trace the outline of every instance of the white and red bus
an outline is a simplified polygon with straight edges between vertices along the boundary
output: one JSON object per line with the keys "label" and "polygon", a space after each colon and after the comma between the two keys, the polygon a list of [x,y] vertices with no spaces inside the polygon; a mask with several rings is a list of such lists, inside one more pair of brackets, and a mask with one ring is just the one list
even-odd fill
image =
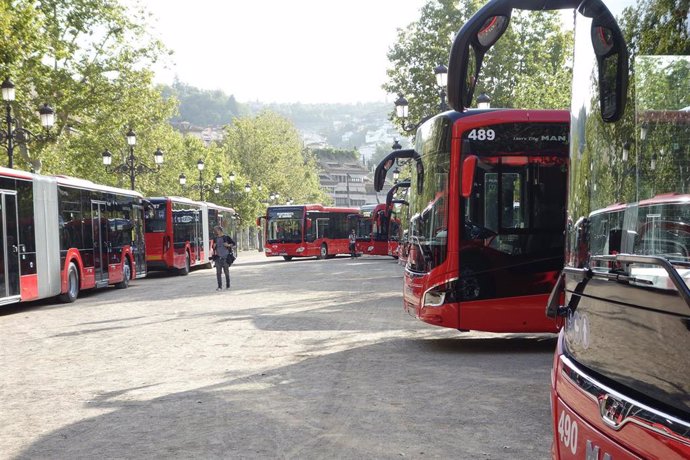
{"label": "white and red bus", "polygon": [[94,184],[89,181],[61,176],[44,176],[12,169],[0,168],[0,204],[1,208],[0,233],[0,305],[58,296],[62,301],[73,302],[78,296],[80,290],[103,287],[114,284],[125,289],[132,278],[146,276],[143,230],[144,209],[142,196],[137,192]]}
{"label": "white and red bus", "polygon": [[[208,217],[209,239],[210,243],[209,248],[209,254],[213,252],[212,242],[215,237],[214,227],[218,226],[222,227],[225,235],[231,236],[237,243],[237,215],[233,208],[221,206],[210,202],[205,202],[207,210]],[[237,250],[237,244],[234,249],[235,254]]]}
{"label": "white and red bus", "polygon": [[146,259],[149,270],[176,270],[179,274],[186,275],[193,266],[210,266],[210,233],[207,204],[180,197],[153,197],[147,198],[149,202],[146,218]]}
{"label": "white and red bus", "polygon": [[543,308],[563,264],[569,121],[568,111],[543,110],[481,109],[463,112],[449,111],[428,120],[417,130],[415,149],[394,151],[376,168],[375,187],[381,187],[386,172],[397,158],[410,158],[412,165],[410,196],[409,252],[404,277],[404,305],[407,311],[430,324],[462,330],[477,330],[495,332],[557,332],[558,322],[544,316]]}
{"label": "white and red bus", "polygon": [[351,227],[348,217],[360,211],[356,208],[325,207],[319,204],[308,204],[304,205],[292,205],[268,206],[266,215],[260,218],[260,224],[264,231],[264,251],[267,257],[282,256],[287,262],[294,257],[307,257],[314,256],[321,259],[334,257],[339,254],[349,254],[349,242],[348,237]]}
{"label": "white and red bus", "polygon": [[577,0],[492,0],[462,27],[453,44],[448,74],[450,104],[458,111],[467,108],[481,70],[481,59],[506,28],[513,9],[542,9],[573,8],[575,34],[571,104],[571,136],[568,202],[567,259],[546,308],[548,316],[565,318],[565,325],[559,336],[551,377],[551,398],[553,434],[552,457],[564,459],[690,459],[690,137],[690,18],[687,1],[593,0],[584,3]]}

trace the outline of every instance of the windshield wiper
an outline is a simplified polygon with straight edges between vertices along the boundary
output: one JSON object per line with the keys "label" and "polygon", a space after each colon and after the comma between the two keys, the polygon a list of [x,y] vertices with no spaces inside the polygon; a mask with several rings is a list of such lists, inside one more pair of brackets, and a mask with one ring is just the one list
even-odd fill
{"label": "windshield wiper", "polygon": [[[663,268],[667,273],[675,288],[686,303],[690,306],[690,289],[683,278],[680,275],[672,262],[668,259],[664,257],[647,255],[617,254],[615,255],[606,255],[592,256],[591,260],[606,262],[616,262],[622,264],[644,264],[651,265]],[[603,276],[607,277],[612,275],[617,277],[622,281],[632,281],[644,284],[654,284],[648,280],[644,280],[612,271],[607,274],[599,272],[594,272],[594,276]],[[678,265],[687,266],[686,262]]]}

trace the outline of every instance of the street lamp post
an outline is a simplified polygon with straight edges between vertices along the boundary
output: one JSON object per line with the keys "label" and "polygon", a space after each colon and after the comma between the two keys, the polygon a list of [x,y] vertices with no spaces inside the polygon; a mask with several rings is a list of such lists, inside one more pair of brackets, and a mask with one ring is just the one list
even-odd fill
{"label": "street lamp post", "polygon": [[[406,121],[409,114],[409,104],[406,98],[400,93],[398,98],[394,103],[397,117],[402,121],[401,128],[406,132],[412,132],[417,130],[421,124],[430,119],[433,115],[429,115],[423,118],[417,123],[410,124]],[[439,107],[440,112],[450,109],[446,102],[446,93],[445,89],[447,85],[447,76],[448,70],[446,66],[441,64],[434,68],[434,74],[436,82],[440,89],[438,94],[441,100]]]}
{"label": "street lamp post", "polygon": [[4,123],[6,129],[0,130],[0,140],[6,142],[4,146],[8,153],[8,168],[13,168],[13,162],[14,148],[18,145],[26,145],[33,140],[41,141],[51,140],[50,129],[54,124],[55,118],[55,111],[46,103],[38,109],[42,126],[45,130],[45,134],[36,134],[25,128],[17,127],[17,119],[12,116],[12,108],[11,104],[15,99],[15,86],[8,77],[1,83],[2,94],[2,98],[5,103],[6,109]]}
{"label": "street lamp post", "polygon": [[477,108],[480,109],[489,109],[490,107],[491,98],[484,92],[483,92],[478,95],[477,100]]}
{"label": "street lamp post", "polygon": [[236,176],[234,172],[230,172],[229,176],[230,184],[230,201],[231,205],[234,204],[235,194],[234,188],[234,184],[236,179]]}
{"label": "street lamp post", "polygon": [[[219,172],[215,175],[215,183],[211,188],[211,185],[204,185],[203,176],[203,171],[205,168],[205,164],[203,160],[199,159],[197,163],[197,168],[199,172],[199,183],[191,186],[189,189],[198,190],[200,194],[200,201],[204,201],[204,192],[207,191],[212,192],[216,194],[220,194],[220,186],[224,180],[223,179]],[[186,185],[187,179],[185,174],[181,173],[179,177],[179,182],[183,189]]]}
{"label": "street lamp post", "polygon": [[439,109],[443,112],[448,110],[449,108],[446,102],[446,96],[447,78],[448,70],[446,66],[441,64],[434,68],[434,73],[436,78],[436,82],[440,89],[439,94],[441,101],[439,105]]}
{"label": "street lamp post", "polygon": [[156,167],[152,168],[138,161],[134,154],[134,148],[136,144],[136,133],[130,128],[126,135],[127,142],[129,149],[129,156],[122,164],[118,165],[111,169],[112,159],[112,153],[106,149],[102,154],[102,160],[107,172],[118,174],[128,174],[130,179],[130,184],[131,190],[135,190],[135,182],[136,176],[145,173],[156,173],[160,171],[160,166],[164,161],[164,152],[159,147],[154,153],[154,160]]}

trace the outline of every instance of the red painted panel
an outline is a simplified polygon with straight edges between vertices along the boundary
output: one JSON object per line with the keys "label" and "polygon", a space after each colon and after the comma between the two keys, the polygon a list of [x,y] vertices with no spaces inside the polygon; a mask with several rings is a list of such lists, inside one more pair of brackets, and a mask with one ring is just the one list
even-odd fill
{"label": "red painted panel", "polygon": [[24,275],[20,277],[20,285],[21,289],[20,293],[21,297],[21,301],[25,302],[38,299],[38,274],[32,274],[30,275]]}
{"label": "red painted panel", "polygon": [[467,302],[461,302],[459,309],[459,329],[480,330],[490,332],[558,332],[559,328],[556,322],[545,315],[545,310],[548,299],[548,294],[504,298]]}

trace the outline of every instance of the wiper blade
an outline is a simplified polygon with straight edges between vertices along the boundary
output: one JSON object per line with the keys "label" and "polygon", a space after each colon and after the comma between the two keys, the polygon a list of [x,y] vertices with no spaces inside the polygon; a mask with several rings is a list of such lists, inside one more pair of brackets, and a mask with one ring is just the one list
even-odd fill
{"label": "wiper blade", "polygon": [[[670,260],[664,257],[649,255],[615,254],[617,255],[606,255],[592,256],[591,260],[606,262],[615,262],[621,264],[644,264],[651,265],[663,268],[667,273],[670,279],[677,291],[689,307],[690,305],[690,289]],[[622,276],[614,272],[606,274],[600,272],[596,272],[596,276],[604,276],[609,275]],[[633,277],[628,277],[628,281],[634,279],[638,282],[646,284],[646,280],[640,280]]]}

